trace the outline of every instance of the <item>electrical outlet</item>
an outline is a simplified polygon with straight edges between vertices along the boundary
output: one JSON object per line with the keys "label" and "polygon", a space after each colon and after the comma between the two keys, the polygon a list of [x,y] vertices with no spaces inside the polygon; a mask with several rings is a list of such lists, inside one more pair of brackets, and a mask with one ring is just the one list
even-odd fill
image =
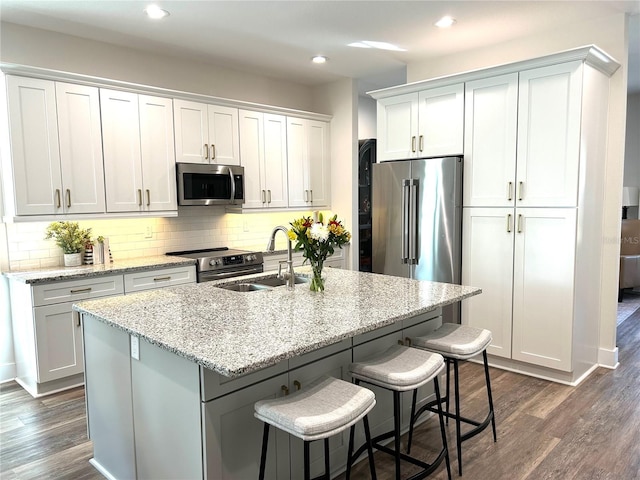
{"label": "electrical outlet", "polygon": [[146,226],[145,231],[145,235],[144,233],[145,238],[152,238],[153,234],[152,233],[152,226],[148,225],[150,226]]}
{"label": "electrical outlet", "polygon": [[132,335],[130,335],[131,357],[136,360],[139,360],[139,337]]}

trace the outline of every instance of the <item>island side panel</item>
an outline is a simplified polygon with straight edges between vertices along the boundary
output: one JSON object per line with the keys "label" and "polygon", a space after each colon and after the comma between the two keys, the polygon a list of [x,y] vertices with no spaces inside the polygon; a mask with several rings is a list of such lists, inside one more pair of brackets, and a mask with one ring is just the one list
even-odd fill
{"label": "island side panel", "polygon": [[93,443],[94,456],[92,462],[104,475],[119,479],[129,479],[136,478],[135,448],[134,438],[129,337],[124,331],[111,327],[88,314],[82,314],[85,364],[85,389],[89,435]]}
{"label": "island side panel", "polygon": [[158,480],[165,479],[203,479],[203,469],[200,394],[200,378],[198,365],[144,340],[139,340],[139,360],[132,358],[131,362],[134,424],[137,468],[137,478]]}

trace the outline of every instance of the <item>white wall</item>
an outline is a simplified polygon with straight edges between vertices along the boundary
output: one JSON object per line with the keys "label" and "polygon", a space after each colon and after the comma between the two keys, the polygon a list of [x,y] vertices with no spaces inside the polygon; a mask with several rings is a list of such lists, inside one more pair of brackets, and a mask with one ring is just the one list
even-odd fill
{"label": "white wall", "polygon": [[600,325],[600,353],[605,356],[609,353],[609,359],[601,359],[603,364],[614,364],[617,358],[616,335],[617,293],[619,261],[619,244],[615,239],[619,239],[624,149],[628,50],[627,39],[627,18],[623,13],[604,18],[598,18],[579,23],[567,24],[561,29],[557,29],[490,47],[408,65],[407,72],[408,81],[411,82],[538,57],[594,43],[614,57],[623,66],[611,77],[608,122],[608,141],[605,178],[604,218],[603,255],[601,272]]}
{"label": "white wall", "polygon": [[[332,209],[342,221],[344,226],[352,233],[351,245],[358,246],[357,185],[357,93],[356,82],[351,79],[343,79],[315,89],[315,106],[319,109],[323,106],[332,112],[333,118],[331,124],[331,189]],[[347,263],[351,269],[358,269],[357,247],[353,247],[348,250]]]}
{"label": "white wall", "polygon": [[[625,147],[624,175],[623,186],[629,186],[640,187],[640,135],[637,134],[640,132],[640,93],[636,93],[627,97],[627,123]],[[628,218],[640,218],[638,207],[630,207],[628,210]]]}
{"label": "white wall", "polygon": [[377,101],[371,97],[359,96],[358,99],[358,134],[357,138],[361,140],[366,139],[377,138]]}

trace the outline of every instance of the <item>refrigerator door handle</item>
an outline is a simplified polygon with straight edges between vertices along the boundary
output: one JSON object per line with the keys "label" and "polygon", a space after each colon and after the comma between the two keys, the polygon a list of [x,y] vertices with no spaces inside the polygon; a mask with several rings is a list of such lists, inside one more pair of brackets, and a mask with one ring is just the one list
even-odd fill
{"label": "refrigerator door handle", "polygon": [[416,179],[411,179],[409,182],[409,188],[410,192],[409,197],[409,237],[408,241],[409,249],[409,255],[408,264],[417,264],[418,262],[417,248],[418,242],[417,219],[417,213],[418,197],[417,199],[419,181]]}
{"label": "refrigerator door handle", "polygon": [[402,204],[402,235],[401,239],[402,245],[402,256],[401,261],[405,264],[409,262],[409,249],[410,227],[410,179],[403,179],[402,184],[402,193],[403,197]]}

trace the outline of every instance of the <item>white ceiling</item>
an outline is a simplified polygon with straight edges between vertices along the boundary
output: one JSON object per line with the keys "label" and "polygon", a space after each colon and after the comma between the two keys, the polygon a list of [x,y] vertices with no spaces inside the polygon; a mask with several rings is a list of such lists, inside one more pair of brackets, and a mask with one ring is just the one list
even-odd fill
{"label": "white ceiling", "polygon": [[[630,91],[640,91],[640,14],[640,2],[611,0],[573,1],[376,1],[308,1],[220,1],[156,0],[156,4],[169,11],[170,16],[160,21],[151,21],[142,14],[143,9],[150,1],[114,0],[0,0],[0,18],[4,21],[45,29],[119,45],[168,54],[311,85],[315,85],[345,77],[358,78],[368,88],[376,88],[404,82],[405,64],[508,41],[515,38],[560,28],[567,23],[624,12],[635,14],[630,31]],[[405,53],[348,47],[347,44],[363,40],[386,41],[405,48]],[[432,25],[443,14],[453,15],[458,20],[454,28],[441,30]],[[317,54],[327,55],[330,59],[326,65],[311,64],[310,57]]]}

